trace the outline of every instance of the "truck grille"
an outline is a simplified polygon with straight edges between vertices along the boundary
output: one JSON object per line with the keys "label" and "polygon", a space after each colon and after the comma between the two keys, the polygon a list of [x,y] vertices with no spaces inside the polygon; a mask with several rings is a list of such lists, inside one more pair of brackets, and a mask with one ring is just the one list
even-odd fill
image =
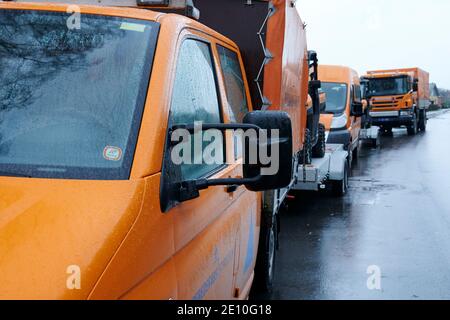
{"label": "truck grille", "polygon": [[397,96],[399,97],[389,98],[373,98],[372,101],[372,106],[375,108],[395,108],[399,107],[400,102],[402,101],[404,97],[402,96]]}

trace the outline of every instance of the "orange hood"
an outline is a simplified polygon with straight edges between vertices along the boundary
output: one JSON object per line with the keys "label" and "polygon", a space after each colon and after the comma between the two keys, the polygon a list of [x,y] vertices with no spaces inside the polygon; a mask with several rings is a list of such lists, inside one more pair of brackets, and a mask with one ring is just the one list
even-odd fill
{"label": "orange hood", "polygon": [[[130,181],[89,181],[7,178],[1,177],[0,185],[0,299],[86,299],[109,262],[130,229],[141,209],[145,184],[144,180]],[[81,290],[69,290],[67,284],[70,275],[68,267],[74,265],[81,269]]]}

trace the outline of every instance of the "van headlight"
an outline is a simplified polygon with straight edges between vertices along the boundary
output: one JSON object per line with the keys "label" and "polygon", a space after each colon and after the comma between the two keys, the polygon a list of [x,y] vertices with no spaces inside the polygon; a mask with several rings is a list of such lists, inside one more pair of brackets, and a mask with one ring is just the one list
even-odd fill
{"label": "van headlight", "polygon": [[346,114],[345,113],[339,116],[335,116],[332,121],[331,128],[334,129],[340,129],[346,127],[348,120],[348,118]]}

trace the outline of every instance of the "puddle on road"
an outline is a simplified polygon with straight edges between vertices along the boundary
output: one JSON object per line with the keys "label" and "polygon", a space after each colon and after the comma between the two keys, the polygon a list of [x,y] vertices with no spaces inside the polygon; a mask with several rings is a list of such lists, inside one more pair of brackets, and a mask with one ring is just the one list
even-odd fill
{"label": "puddle on road", "polygon": [[408,189],[404,186],[397,183],[388,183],[373,179],[350,178],[350,191],[349,196],[353,204],[360,205],[368,206],[372,206],[378,203],[381,195],[388,195],[395,191],[403,191]]}

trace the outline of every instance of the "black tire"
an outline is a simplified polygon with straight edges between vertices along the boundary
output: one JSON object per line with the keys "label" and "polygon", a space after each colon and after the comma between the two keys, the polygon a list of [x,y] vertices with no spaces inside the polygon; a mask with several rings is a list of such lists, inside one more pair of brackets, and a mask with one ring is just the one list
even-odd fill
{"label": "black tire", "polygon": [[257,259],[255,269],[255,281],[254,281],[256,292],[263,294],[270,294],[273,290],[273,284],[275,273],[275,266],[278,244],[278,240],[279,220],[277,216],[273,211],[274,195],[274,190],[268,193],[266,192],[264,196],[265,201],[261,219],[261,226],[259,243]]}
{"label": "black tire", "polygon": [[312,152],[312,157],[317,158],[322,158],[325,156],[326,150],[326,129],[324,125],[323,124],[319,124],[318,131],[318,140],[315,146],[313,147]]}
{"label": "black tire", "polygon": [[348,190],[349,170],[348,161],[346,161],[344,167],[344,179],[340,181],[332,181],[332,190],[334,195],[338,197],[342,197],[345,196]]}
{"label": "black tire", "polygon": [[427,118],[427,114],[426,110],[422,110],[420,111],[419,122],[418,129],[423,132],[425,132],[427,127],[427,123],[428,119]]}
{"label": "black tire", "polygon": [[407,132],[409,136],[413,136],[417,134],[418,132],[418,122],[417,113],[415,112],[413,117],[412,124],[407,127]]}
{"label": "black tire", "polygon": [[304,165],[308,165],[311,164],[312,160],[312,154],[311,135],[309,129],[305,129],[305,138],[304,147],[302,151],[300,152],[299,157],[299,163]]}

